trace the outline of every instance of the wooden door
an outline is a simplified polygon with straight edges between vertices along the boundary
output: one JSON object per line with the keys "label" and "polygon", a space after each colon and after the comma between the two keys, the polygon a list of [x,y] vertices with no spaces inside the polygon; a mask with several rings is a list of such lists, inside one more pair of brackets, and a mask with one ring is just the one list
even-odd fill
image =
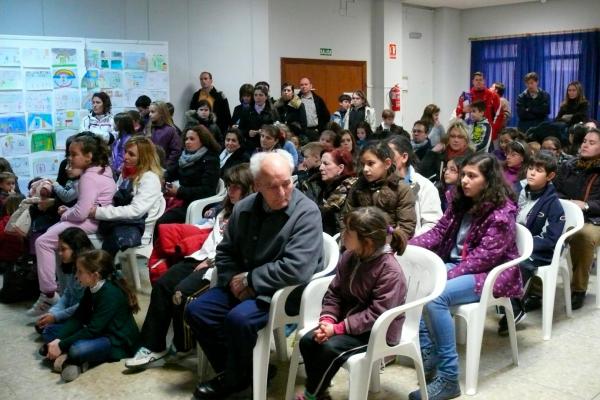
{"label": "wooden door", "polygon": [[338,99],[341,94],[354,91],[359,89],[365,91],[367,86],[366,75],[366,61],[327,60],[315,59],[281,58],[281,82],[288,82],[293,84],[298,89],[300,79],[306,77],[310,79],[314,89],[317,94],[324,99],[330,112],[336,111],[339,105]]}

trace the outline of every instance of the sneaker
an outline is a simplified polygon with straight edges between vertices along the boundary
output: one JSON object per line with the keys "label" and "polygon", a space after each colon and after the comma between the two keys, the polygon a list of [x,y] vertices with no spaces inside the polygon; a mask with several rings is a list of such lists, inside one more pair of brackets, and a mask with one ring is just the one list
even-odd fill
{"label": "sneaker", "polygon": [[542,298],[536,295],[531,294],[533,295],[528,295],[523,301],[523,308],[528,312],[534,311],[542,308]]}
{"label": "sneaker", "polygon": [[67,354],[63,353],[56,358],[53,363],[52,366],[54,372],[61,373],[63,369],[66,365],[65,363],[67,359]]}
{"label": "sneaker", "polygon": [[422,358],[425,377],[427,383],[429,383],[435,378],[437,371],[437,363],[438,361],[437,356],[433,348],[429,348],[431,349],[426,349],[422,350]]}
{"label": "sneaker", "polygon": [[[461,395],[460,385],[458,379],[449,379],[438,375],[431,383],[427,384],[426,388],[429,400],[446,400],[455,398]],[[421,394],[419,389],[409,394],[409,400],[421,400]]]}
{"label": "sneaker", "polygon": [[163,358],[169,353],[169,349],[161,352],[153,352],[148,349],[142,346],[136,353],[134,357],[125,360],[125,367],[130,368],[139,368],[144,367],[154,362]]}
{"label": "sneaker", "polygon": [[49,297],[43,293],[41,293],[37,301],[33,305],[26,313],[27,315],[32,316],[36,316],[34,317],[40,316],[48,312],[51,307],[59,301],[60,297],[55,291],[53,297]]}
{"label": "sneaker", "polygon": [[[499,322],[498,333],[500,336],[508,336],[508,329],[507,320],[506,316],[503,316],[500,320]],[[526,314],[525,310],[521,309],[520,308],[515,315],[515,326],[518,326],[520,322],[524,320],[525,319],[527,314]]]}
{"label": "sneaker", "polygon": [[67,364],[63,369],[61,373],[61,378],[66,382],[70,382],[78,378],[80,374],[81,374],[87,371],[90,365],[86,362],[81,365]]}

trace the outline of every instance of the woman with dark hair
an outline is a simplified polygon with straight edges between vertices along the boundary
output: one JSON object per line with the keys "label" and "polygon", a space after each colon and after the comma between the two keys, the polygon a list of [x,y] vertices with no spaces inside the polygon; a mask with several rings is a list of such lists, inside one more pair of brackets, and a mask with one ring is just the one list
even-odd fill
{"label": "woman with dark hair", "polygon": [[248,110],[243,113],[240,120],[239,128],[244,135],[246,152],[250,155],[260,146],[260,130],[263,125],[271,125],[278,119],[276,111],[272,109],[271,103],[269,100],[269,92],[266,86],[255,86],[253,94],[253,99]]}
{"label": "woman with dark hair", "polygon": [[344,119],[344,129],[347,129],[354,133],[356,133],[357,124],[362,121],[367,122],[373,132],[377,127],[375,109],[370,106],[365,94],[362,90],[358,90],[352,93],[351,100],[352,104]]}
{"label": "woman with dark hair", "polygon": [[307,124],[305,107],[300,98],[294,93],[294,85],[286,82],[281,85],[281,98],[273,105],[279,116],[279,121],[285,124],[289,127],[295,126],[296,130],[300,129],[297,134],[301,135],[306,128]]}
{"label": "woman with dark hair", "polygon": [[[198,251],[188,255],[181,261],[171,266],[153,285],[150,302],[141,332],[140,346],[133,358],[126,360],[125,364],[126,368],[142,368],[157,360],[161,359],[170,352],[174,354],[178,351],[189,351],[193,345],[189,335],[184,334],[183,312],[188,298],[208,287],[213,271],[216,249],[221,240],[234,206],[239,201],[253,192],[253,182],[248,163],[233,166],[225,172],[224,179],[227,190],[227,195],[222,205],[222,210],[216,216],[212,230]],[[192,225],[173,224],[162,226],[160,232],[161,236],[172,235],[176,237],[178,233],[187,237],[191,236],[187,229]],[[172,320],[173,322],[173,343],[167,347],[166,338]]]}
{"label": "woman with dark hair", "polygon": [[252,98],[253,98],[254,87],[252,84],[246,83],[239,88],[239,98],[240,104],[235,107],[232,116],[232,127],[238,128],[242,115],[245,111],[249,111]]}
{"label": "woman with dark hair", "polygon": [[[517,209],[512,191],[504,179],[499,163],[491,154],[477,153],[467,158],[462,166],[461,179],[450,205],[443,216],[431,230],[410,240],[409,244],[426,248],[438,254],[446,263],[448,281],[441,295],[427,304],[428,324],[421,320],[420,337],[422,357],[427,381],[427,392],[431,400],[450,399],[460,395],[458,354],[456,349],[454,321],[450,310],[452,306],[479,301],[484,282],[489,272],[496,266],[518,257],[516,242],[516,219]],[[496,297],[517,297],[522,295],[522,283],[518,265],[503,272],[496,281],[493,292]],[[409,399],[414,400],[422,398],[418,389],[410,394]]]}
{"label": "woman with dark hair", "polygon": [[185,223],[187,208],[192,201],[215,195],[220,175],[219,153],[221,148],[212,135],[204,126],[199,125],[186,131],[184,149],[176,164],[167,169],[164,176],[165,184],[165,195],[167,199],[167,204],[172,206],[156,221],[154,239],[156,240],[158,228],[161,224],[170,223]]}
{"label": "woman with dark hair", "polygon": [[517,139],[509,143],[506,148],[506,161],[502,164],[504,177],[514,190],[516,194],[520,193],[522,186],[521,180],[526,178],[527,169],[529,164],[530,154],[529,146],[524,141]]}
{"label": "woman with dark hair", "polygon": [[420,234],[432,228],[442,216],[441,202],[436,188],[431,181],[420,174],[415,170],[417,159],[409,140],[403,136],[398,135],[394,135],[388,138],[386,142],[392,151],[394,156],[394,161],[397,173],[411,188],[417,200],[415,205],[415,209],[417,217],[417,222],[415,234]]}
{"label": "woman with dark hair", "polygon": [[126,112],[118,113],[114,118],[117,136],[112,145],[112,162],[111,166],[116,175],[120,175],[123,164],[125,152],[125,147],[126,143],[135,133],[133,118]]}
{"label": "woman with dark hair", "polygon": [[110,97],[104,92],[98,92],[93,94],[92,99],[92,108],[87,116],[86,116],[81,120],[80,131],[90,131],[103,139],[107,143],[111,144],[115,138],[116,134],[114,130],[114,119],[111,113],[111,106],[112,108]]}
{"label": "woman with dark hair", "polygon": [[559,166],[563,163],[573,158],[573,156],[566,154],[562,149],[562,145],[559,139],[553,136],[547,136],[543,141],[541,145],[541,150],[546,150],[553,154],[556,158]]}
{"label": "woman with dark hair", "polygon": [[568,127],[581,122],[586,122],[589,118],[589,103],[584,94],[582,85],[577,81],[573,81],[568,84],[564,99],[560,106],[560,108],[555,120],[556,121],[565,123]]}
{"label": "woman with dark hair", "polygon": [[437,105],[433,104],[428,104],[425,108],[421,117],[420,120],[426,122],[429,128],[427,134],[432,146],[434,146],[440,142],[445,133],[444,127],[439,120],[440,109]]}
{"label": "woman with dark hair", "polygon": [[228,169],[234,166],[242,163],[249,162],[249,158],[243,147],[243,136],[240,130],[237,128],[231,127],[228,131],[225,137],[224,149],[219,156],[221,175],[222,177]]}
{"label": "woman with dark hair", "polygon": [[578,156],[580,148],[587,133],[588,129],[583,123],[579,123],[570,127],[568,131],[568,140],[569,144],[567,148],[566,152],[572,156]]}
{"label": "woman with dark hair", "polygon": [[340,232],[343,208],[350,189],[357,180],[354,168],[354,163],[352,154],[348,151],[344,149],[339,148],[322,154],[319,172],[302,182],[300,189],[303,192],[318,205],[321,212],[324,232],[333,235]]}
{"label": "woman with dark hair", "polygon": [[590,268],[594,260],[596,249],[600,244],[600,203],[600,179],[597,179],[600,174],[600,129],[591,129],[585,136],[579,155],[575,158],[565,162],[560,167],[558,175],[554,182],[559,197],[575,203],[584,212],[585,226],[570,239],[570,252],[573,268],[571,287],[571,303],[574,310],[582,307],[584,302],[589,280]]}

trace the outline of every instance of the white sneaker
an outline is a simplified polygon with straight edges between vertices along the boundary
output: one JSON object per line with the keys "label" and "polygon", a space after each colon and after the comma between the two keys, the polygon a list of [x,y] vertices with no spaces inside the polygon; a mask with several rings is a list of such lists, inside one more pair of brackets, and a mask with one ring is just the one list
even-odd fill
{"label": "white sneaker", "polygon": [[146,366],[151,363],[161,359],[167,355],[169,351],[168,349],[164,351],[160,352],[153,352],[148,349],[142,346],[136,353],[134,357],[125,360],[125,367],[130,368],[138,368]]}
{"label": "white sneaker", "polygon": [[49,297],[43,293],[41,293],[37,301],[33,305],[26,313],[27,315],[32,316],[36,316],[34,317],[40,316],[48,312],[51,307],[59,301],[60,297],[55,291],[53,297]]}

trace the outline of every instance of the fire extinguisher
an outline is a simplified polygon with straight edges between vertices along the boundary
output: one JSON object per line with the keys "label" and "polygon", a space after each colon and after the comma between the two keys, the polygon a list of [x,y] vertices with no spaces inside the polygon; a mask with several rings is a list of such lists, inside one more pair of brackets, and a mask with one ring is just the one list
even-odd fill
{"label": "fire extinguisher", "polygon": [[391,108],[391,109],[396,112],[400,111],[401,107],[401,90],[400,86],[397,84],[390,89],[389,95]]}

